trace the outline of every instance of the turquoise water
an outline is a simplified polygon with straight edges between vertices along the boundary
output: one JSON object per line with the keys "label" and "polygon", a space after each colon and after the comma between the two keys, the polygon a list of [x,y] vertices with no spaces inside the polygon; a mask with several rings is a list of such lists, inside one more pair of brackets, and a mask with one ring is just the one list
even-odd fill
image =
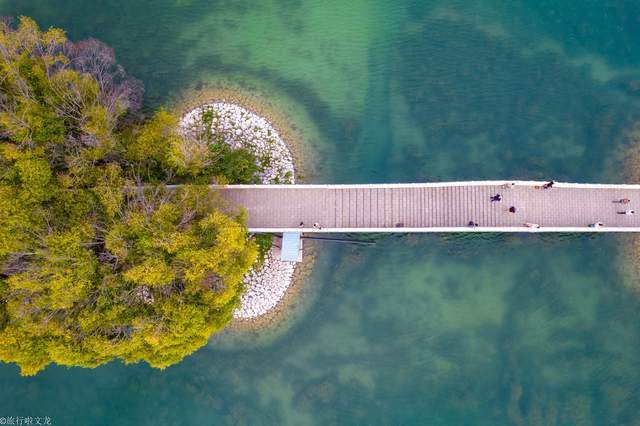
{"label": "turquoise water", "polygon": [[[0,365],[0,416],[50,416],[56,424],[352,424],[515,425],[636,424],[640,397],[640,304],[619,252],[630,240],[612,236],[396,236],[376,238],[375,247],[320,246],[317,264],[305,287],[305,300],[281,329],[260,335],[225,333],[178,365],[161,372],[142,365],[128,366],[115,363],[93,370],[50,367],[34,378],[20,378],[14,365]],[[499,178],[552,178],[573,181],[619,182],[629,126],[640,118],[640,74],[640,3],[631,1],[367,1],[307,0],[219,1],[187,0],[126,1],[0,0],[0,14],[34,16],[41,24],[65,27],[73,39],[96,37],[110,44],[127,70],[145,82],[148,109],[172,103],[188,90],[224,81],[258,91],[281,107],[301,130],[317,162],[313,182],[386,182]]]}

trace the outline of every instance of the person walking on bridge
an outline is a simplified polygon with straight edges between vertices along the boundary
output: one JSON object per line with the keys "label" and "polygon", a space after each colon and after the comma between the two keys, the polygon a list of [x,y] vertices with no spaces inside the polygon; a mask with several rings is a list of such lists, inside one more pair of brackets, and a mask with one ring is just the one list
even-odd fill
{"label": "person walking on bridge", "polygon": [[624,211],[619,211],[616,213],[621,214],[628,215],[632,215],[636,212],[635,211],[631,209],[628,209]]}
{"label": "person walking on bridge", "polygon": [[497,194],[495,195],[490,197],[491,202],[500,202],[502,201],[502,197],[501,194]]}

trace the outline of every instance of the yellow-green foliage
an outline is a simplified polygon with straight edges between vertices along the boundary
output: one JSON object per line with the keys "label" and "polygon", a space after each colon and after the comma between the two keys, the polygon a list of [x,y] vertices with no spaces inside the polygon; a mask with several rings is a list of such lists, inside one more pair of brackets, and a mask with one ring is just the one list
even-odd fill
{"label": "yellow-green foliage", "polygon": [[127,270],[123,274],[123,278],[127,281],[139,285],[158,286],[162,286],[170,284],[176,279],[176,275],[174,271],[163,259],[157,258],[146,258],[146,259]]}
{"label": "yellow-green foliage", "polygon": [[91,250],[82,245],[83,241],[90,240],[91,230],[88,226],[84,229],[56,234],[52,234],[45,237],[37,252],[31,256],[24,272],[13,274],[7,279],[9,292],[14,292],[22,296],[11,300],[15,310],[8,310],[11,317],[20,318],[26,311],[42,309],[70,309],[79,300],[83,299],[87,294],[95,277],[97,260]]}
{"label": "yellow-green foliage", "polygon": [[57,74],[50,74],[49,70],[61,64],[57,53],[66,41],[64,33],[56,29],[41,33],[34,21],[22,17],[16,31],[12,31],[0,23],[0,45],[7,47],[0,59],[0,75],[5,75],[0,84],[3,93],[7,98],[4,109],[0,113],[0,127],[14,140],[20,142],[32,142],[38,144],[64,142],[65,125],[60,113],[49,106],[53,104],[63,104],[64,92],[57,92],[52,80]]}
{"label": "yellow-green foliage", "polygon": [[161,109],[147,122],[140,127],[127,150],[127,154],[130,159],[138,164],[154,162],[160,165],[165,165],[168,148],[172,139],[176,137],[176,132],[177,118],[165,111]]}
{"label": "yellow-green foliage", "polygon": [[52,172],[47,161],[43,157],[43,153],[41,149],[29,150],[19,150],[14,145],[0,144],[0,176],[4,177],[0,181],[0,261],[7,255],[14,252],[19,252],[26,248],[29,243],[34,241],[34,231],[41,228],[44,224],[44,213],[41,204],[49,200],[55,187],[52,181]]}
{"label": "yellow-green foliage", "polygon": [[176,154],[186,144],[177,129],[177,118],[161,109],[148,122],[125,126],[119,121],[126,103],[121,99],[111,99],[94,75],[75,68],[62,47],[67,41],[62,31],[54,28],[42,33],[33,21],[23,17],[15,31],[0,22],[0,129],[0,361],[17,363],[24,375],[35,374],[51,363],[70,366],[96,367],[117,357],[127,363],[144,361],[160,369],[177,362],[205,344],[212,333],[224,326],[231,318],[242,290],[241,279],[256,258],[257,246],[248,238],[243,216],[229,214],[208,187],[185,186],[169,191],[164,186],[169,177],[205,176],[204,163]]}
{"label": "yellow-green foliage", "polygon": [[100,203],[104,213],[109,219],[114,219],[121,208],[124,198],[124,189],[127,184],[131,185],[131,183],[127,183],[123,177],[121,167],[115,163],[110,163],[99,169],[101,174],[97,177],[93,192]]}
{"label": "yellow-green foliage", "polygon": [[180,175],[197,175],[205,168],[210,165],[209,146],[206,141],[194,138],[184,137],[179,137],[172,140],[169,151],[168,160],[169,165]]}
{"label": "yellow-green foliage", "polygon": [[[246,229],[240,220],[215,209],[215,197],[205,189],[183,187],[170,194],[156,188],[141,194],[129,194],[118,215],[123,219],[105,222],[104,246],[99,250],[110,257],[104,262],[92,248],[100,238],[89,221],[80,229],[51,233],[33,246],[34,252],[25,256],[20,270],[9,275],[1,290],[8,322],[0,333],[0,360],[19,363],[23,374],[34,374],[50,363],[91,367],[119,358],[126,362],[146,361],[154,367],[163,368],[176,362],[205,344],[210,335],[228,322],[239,300],[243,275],[256,259],[257,247],[248,237]],[[198,200],[194,193],[207,195],[212,201]]]}

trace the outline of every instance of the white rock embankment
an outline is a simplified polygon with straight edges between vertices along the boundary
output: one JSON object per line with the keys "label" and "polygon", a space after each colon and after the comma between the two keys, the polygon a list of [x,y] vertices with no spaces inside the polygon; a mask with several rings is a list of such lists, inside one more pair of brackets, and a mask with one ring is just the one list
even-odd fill
{"label": "white rock embankment", "polygon": [[[246,148],[255,154],[260,171],[259,176],[262,184],[286,183],[294,183],[295,173],[293,158],[285,143],[269,121],[238,105],[226,102],[213,102],[201,106],[185,114],[181,121],[182,128],[188,131],[203,131],[201,118],[205,113],[212,114],[211,129],[213,134],[221,137],[224,142],[235,148]],[[245,292],[242,296],[240,306],[234,313],[235,319],[251,320],[264,315],[276,307],[285,294],[292,281],[296,263],[278,260],[271,248],[260,266],[250,271],[244,278]]]}

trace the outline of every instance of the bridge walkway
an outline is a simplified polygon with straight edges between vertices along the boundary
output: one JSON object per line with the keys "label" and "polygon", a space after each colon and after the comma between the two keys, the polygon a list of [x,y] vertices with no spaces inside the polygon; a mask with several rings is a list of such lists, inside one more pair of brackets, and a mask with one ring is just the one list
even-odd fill
{"label": "bridge walkway", "polygon": [[[219,187],[220,192],[224,198],[245,208],[248,214],[248,228],[254,232],[277,232],[299,230],[306,232],[401,232],[498,231],[502,232],[545,231],[565,232],[576,231],[620,231],[640,232],[640,185],[556,184],[550,189],[542,189],[543,182],[513,181],[514,187],[505,187],[505,181],[463,182],[428,184],[338,185],[242,185]],[[602,221],[604,227],[595,230],[587,225]],[[638,214],[626,215],[618,212],[638,208]],[[490,197],[497,194],[502,196],[502,202],[491,202]],[[524,223],[540,224],[540,229],[525,228]],[[632,200],[626,205],[615,202],[624,198]],[[476,228],[469,228],[470,220],[478,224]],[[323,230],[313,228],[314,223],[319,223]],[[516,207],[516,213],[508,212],[511,206]],[[298,227],[302,221],[305,227]]]}

